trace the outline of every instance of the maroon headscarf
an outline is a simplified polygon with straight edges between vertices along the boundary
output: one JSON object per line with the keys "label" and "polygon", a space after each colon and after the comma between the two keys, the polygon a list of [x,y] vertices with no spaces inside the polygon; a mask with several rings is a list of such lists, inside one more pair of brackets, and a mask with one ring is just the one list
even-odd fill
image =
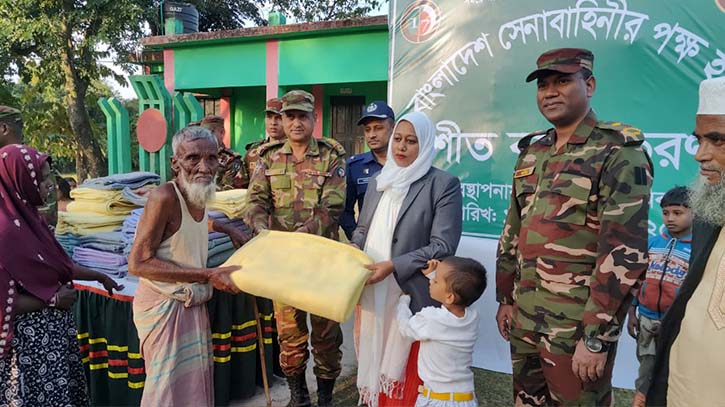
{"label": "maroon headscarf", "polygon": [[39,187],[41,182],[43,165],[49,161],[49,157],[32,148],[22,145],[10,145],[0,149],[0,322],[0,357],[6,356],[13,333],[14,308],[20,286],[26,291],[44,301],[50,300],[61,285],[71,281],[73,263],[57,241],[46,223],[38,213],[37,206],[44,204]]}

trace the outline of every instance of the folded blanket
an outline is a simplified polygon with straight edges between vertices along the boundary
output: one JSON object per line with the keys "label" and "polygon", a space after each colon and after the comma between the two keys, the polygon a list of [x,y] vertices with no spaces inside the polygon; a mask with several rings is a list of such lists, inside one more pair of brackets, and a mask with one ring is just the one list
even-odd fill
{"label": "folded blanket", "polygon": [[212,256],[210,255],[207,260],[207,267],[211,267],[210,268],[219,266],[226,262],[235,252],[235,248],[231,247],[230,249],[217,253]]}
{"label": "folded blanket", "polygon": [[125,256],[120,255],[88,248],[79,247],[74,250],[73,260],[84,266],[91,267],[118,268],[117,267],[127,264],[127,260]]}
{"label": "folded blanket", "polygon": [[71,191],[71,195],[75,200],[67,205],[67,211],[73,213],[92,213],[104,215],[129,215],[133,209],[138,206],[123,199],[121,191],[113,191],[99,190],[88,188],[77,188]]}
{"label": "folded blanket", "polygon": [[106,252],[118,253],[122,253],[126,245],[123,234],[124,233],[120,232],[112,232],[96,234],[85,236],[81,236],[78,240],[80,247],[94,249]]}
{"label": "folded blanket", "polygon": [[240,219],[246,204],[246,189],[233,189],[235,190],[222,191],[216,192],[215,197],[208,205],[208,209],[211,211],[216,211],[221,212],[229,218],[232,219]]}
{"label": "folded blanket", "polygon": [[143,207],[146,203],[148,198],[148,194],[153,190],[154,186],[149,185],[142,188],[134,190],[128,187],[124,188],[121,193],[124,200],[137,206]]}
{"label": "folded blanket", "polygon": [[58,212],[58,222],[56,228],[56,234],[63,234],[70,233],[83,236],[100,233],[116,231],[121,229],[122,224],[126,217],[121,215],[114,215],[114,216],[95,214],[63,212]]}
{"label": "folded blanket", "polygon": [[75,248],[79,246],[80,242],[78,236],[71,234],[67,233],[65,234],[56,234],[55,236],[56,240],[60,243],[66,253],[71,257]]}
{"label": "folded blanket", "polygon": [[160,177],[156,174],[148,172],[130,172],[132,173],[117,174],[99,178],[87,179],[80,185],[83,187],[104,190],[122,190],[127,187],[132,189],[136,189],[152,183],[158,184],[160,181]]}
{"label": "folded blanket", "polygon": [[[265,231],[237,250],[224,266],[238,265],[243,268],[232,273],[231,277],[237,287],[243,291],[254,295],[268,298],[323,317],[342,322],[349,317],[358,301],[366,282],[372,273],[363,267],[374,262],[363,252],[351,246],[318,236],[300,233],[269,231]],[[276,255],[284,247],[284,256]]]}

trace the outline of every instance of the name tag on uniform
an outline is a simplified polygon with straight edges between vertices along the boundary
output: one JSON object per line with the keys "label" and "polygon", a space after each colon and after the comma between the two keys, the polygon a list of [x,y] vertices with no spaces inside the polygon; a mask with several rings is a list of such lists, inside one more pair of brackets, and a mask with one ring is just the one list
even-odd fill
{"label": "name tag on uniform", "polygon": [[520,178],[528,176],[534,173],[535,167],[536,166],[532,166],[532,167],[525,168],[517,170],[514,173],[514,178]]}
{"label": "name tag on uniform", "polygon": [[365,185],[369,183],[369,181],[370,177],[366,177],[364,178],[358,178],[357,180],[357,184],[360,185]]}

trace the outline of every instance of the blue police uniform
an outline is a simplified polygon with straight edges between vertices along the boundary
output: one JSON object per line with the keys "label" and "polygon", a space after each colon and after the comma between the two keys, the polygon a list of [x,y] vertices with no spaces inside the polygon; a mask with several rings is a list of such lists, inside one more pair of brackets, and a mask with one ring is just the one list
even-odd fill
{"label": "blue police uniform", "polygon": [[383,167],[375,158],[372,151],[352,156],[347,160],[347,172],[346,203],[344,211],[339,222],[349,240],[357,224],[355,217],[355,204],[357,201],[358,209],[362,208],[364,198],[370,178],[375,174],[380,171]]}

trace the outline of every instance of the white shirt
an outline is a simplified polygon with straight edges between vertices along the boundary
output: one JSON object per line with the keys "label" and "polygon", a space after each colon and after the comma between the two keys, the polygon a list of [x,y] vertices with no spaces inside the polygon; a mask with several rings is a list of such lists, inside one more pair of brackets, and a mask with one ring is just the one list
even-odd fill
{"label": "white shirt", "polygon": [[413,316],[409,308],[410,296],[405,295],[400,297],[397,313],[401,334],[412,339],[420,341],[420,346],[418,362],[418,373],[426,388],[437,393],[447,393],[452,392],[461,393],[474,392],[473,374],[471,369],[474,346],[478,336],[478,313],[470,307],[466,308],[464,316],[459,318],[443,307],[426,307]]}

